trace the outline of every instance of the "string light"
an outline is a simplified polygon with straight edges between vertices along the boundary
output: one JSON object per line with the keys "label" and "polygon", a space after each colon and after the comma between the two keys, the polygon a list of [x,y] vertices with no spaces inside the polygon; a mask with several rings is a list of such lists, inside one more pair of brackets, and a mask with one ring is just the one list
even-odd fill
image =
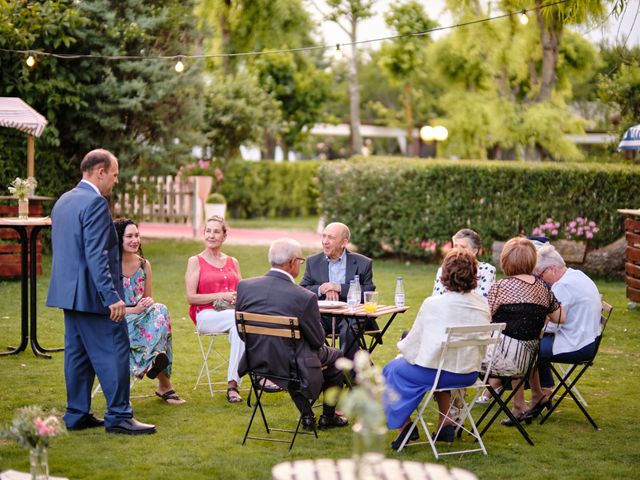
{"label": "string light", "polygon": [[[0,48],[0,52],[28,54],[33,57],[32,53],[39,56],[66,59],[80,59],[84,58],[101,59],[113,61],[124,60],[164,60],[179,59],[174,67],[177,72],[182,72],[185,66],[180,59],[195,59],[245,57],[273,54],[301,52],[317,50],[328,50],[333,45],[316,45],[313,46],[262,51],[192,55],[157,55],[153,56],[131,55],[106,55],[57,53]],[[359,45],[410,37],[428,35],[432,33],[479,24],[512,16],[518,12],[508,12],[503,14],[441,27],[437,27],[422,31],[343,43],[342,46],[349,45]],[[530,9],[528,11],[538,11],[568,2],[570,0],[557,0],[555,2]],[[527,10],[523,10],[519,15],[520,22],[528,22]],[[336,50],[334,58],[342,58],[343,54],[340,48],[340,44],[335,44]]]}
{"label": "string light", "polygon": [[522,10],[522,11],[519,15],[519,20],[522,25],[527,25],[529,21],[526,11],[527,10]]}
{"label": "string light", "polygon": [[26,60],[26,64],[29,68],[33,68],[35,66],[36,62],[35,57],[34,59],[33,55],[29,55]]}
{"label": "string light", "polygon": [[340,47],[340,44],[336,44],[336,49],[333,56],[334,60],[338,61],[342,60],[343,56],[344,56],[342,51]]}

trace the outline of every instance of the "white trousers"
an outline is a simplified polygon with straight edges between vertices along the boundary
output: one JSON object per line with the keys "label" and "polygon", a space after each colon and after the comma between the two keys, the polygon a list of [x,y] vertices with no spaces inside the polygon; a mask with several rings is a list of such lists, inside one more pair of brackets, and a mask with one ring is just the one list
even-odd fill
{"label": "white trousers", "polygon": [[245,348],[244,342],[239,337],[236,326],[235,314],[235,310],[231,309],[220,311],[216,311],[212,309],[209,309],[198,312],[196,316],[197,330],[201,333],[229,332],[230,352],[228,366],[228,381],[235,380],[239,385],[241,380],[238,374],[238,365]]}

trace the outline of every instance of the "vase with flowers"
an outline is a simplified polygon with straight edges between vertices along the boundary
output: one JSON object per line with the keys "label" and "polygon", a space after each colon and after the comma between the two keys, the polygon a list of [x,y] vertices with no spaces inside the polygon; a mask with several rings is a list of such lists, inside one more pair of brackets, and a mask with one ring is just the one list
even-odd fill
{"label": "vase with flowers", "polygon": [[360,480],[380,478],[382,461],[384,460],[384,447],[387,430],[382,400],[385,391],[384,380],[380,368],[372,364],[369,354],[366,350],[360,350],[356,353],[353,361],[343,358],[339,359],[336,363],[336,367],[341,369],[349,376],[353,370],[355,374],[355,385],[340,405],[347,415],[354,421],[352,429],[353,435],[353,458],[355,466],[355,478]]}
{"label": "vase with flowers", "polygon": [[0,433],[2,437],[15,441],[22,446],[30,450],[30,468],[32,480],[45,480],[49,478],[48,469],[48,455],[47,448],[51,438],[66,432],[64,425],[55,414],[48,414],[39,406],[27,406],[18,409],[11,425]]}
{"label": "vase with flowers", "polygon": [[28,219],[29,209],[29,197],[33,195],[34,191],[37,186],[37,180],[31,176],[23,180],[19,177],[17,177],[13,180],[8,188],[10,193],[16,198],[18,199],[18,218],[22,220]]}

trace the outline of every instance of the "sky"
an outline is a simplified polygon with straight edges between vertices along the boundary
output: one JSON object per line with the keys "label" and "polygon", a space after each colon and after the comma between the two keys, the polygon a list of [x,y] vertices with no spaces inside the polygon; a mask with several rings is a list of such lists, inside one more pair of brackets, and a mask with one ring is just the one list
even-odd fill
{"label": "sky", "polygon": [[[606,38],[610,43],[625,44],[629,46],[640,46],[640,0],[629,0],[625,11],[618,19],[612,16],[602,25],[589,28],[583,27],[577,31],[587,36],[592,42],[597,43]],[[313,14],[320,25],[324,42],[329,44],[347,42],[349,38],[334,22],[324,21],[319,10],[325,13],[329,11],[325,0],[303,0],[309,11]],[[358,40],[365,40],[383,37],[391,34],[384,21],[384,14],[395,0],[377,0],[374,6],[376,14],[361,25]],[[451,17],[444,10],[445,0],[422,0],[421,2],[430,18],[437,20],[441,27],[453,24]],[[381,42],[372,42],[368,48],[378,48]],[[446,34],[446,32],[434,33],[434,38]],[[486,5],[490,1],[480,0]]]}

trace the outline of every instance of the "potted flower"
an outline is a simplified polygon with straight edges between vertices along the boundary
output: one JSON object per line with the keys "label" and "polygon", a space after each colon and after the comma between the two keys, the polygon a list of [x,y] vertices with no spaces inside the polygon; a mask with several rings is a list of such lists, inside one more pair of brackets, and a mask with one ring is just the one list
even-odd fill
{"label": "potted flower", "polygon": [[8,188],[10,193],[16,198],[18,199],[18,218],[22,220],[28,219],[29,209],[29,197],[33,195],[34,191],[37,186],[37,180],[31,176],[25,179],[18,177],[12,182]]}
{"label": "potted flower", "polygon": [[226,211],[226,200],[224,196],[220,193],[215,193],[209,194],[205,208],[206,218],[210,218],[211,216],[216,215],[220,216],[224,218]]}
{"label": "potted flower", "polygon": [[532,234],[538,236],[546,236],[565,260],[570,263],[582,263],[585,257],[588,242],[593,239],[595,234],[599,231],[596,222],[585,217],[579,216],[563,224],[559,222],[555,221],[551,218],[547,218],[545,222],[532,230]]}
{"label": "potted flower", "polygon": [[0,432],[0,436],[15,441],[22,446],[30,450],[30,458],[31,478],[40,480],[49,478],[48,473],[48,463],[47,448],[51,438],[66,432],[65,427],[56,415],[50,414],[46,414],[42,408],[37,406],[28,406],[19,409],[10,426],[6,429]]}

